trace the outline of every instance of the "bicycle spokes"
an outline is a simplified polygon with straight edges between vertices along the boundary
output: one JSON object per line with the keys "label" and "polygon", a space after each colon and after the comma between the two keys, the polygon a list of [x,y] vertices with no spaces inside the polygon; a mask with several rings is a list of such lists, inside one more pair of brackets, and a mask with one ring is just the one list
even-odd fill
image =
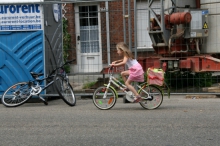
{"label": "bicycle spokes", "polygon": [[144,100],[141,102],[140,103],[143,108],[150,109],[154,109],[158,108],[161,104],[163,100],[163,95],[160,90],[160,89],[155,86],[150,85],[146,86],[147,87],[141,89],[139,92],[139,93],[143,98],[144,96]]}
{"label": "bicycle spokes", "polygon": [[31,96],[30,91],[31,90],[28,84],[28,82],[21,82],[19,83],[18,83],[8,88],[4,93],[2,97],[2,102],[5,106],[9,107],[13,107],[18,106],[22,104],[28,100]]}
{"label": "bicycle spokes", "polygon": [[113,90],[109,88],[108,90],[106,87],[100,87],[96,89],[93,96],[93,102],[97,108],[102,109],[109,109],[113,107],[116,102],[116,96]]}

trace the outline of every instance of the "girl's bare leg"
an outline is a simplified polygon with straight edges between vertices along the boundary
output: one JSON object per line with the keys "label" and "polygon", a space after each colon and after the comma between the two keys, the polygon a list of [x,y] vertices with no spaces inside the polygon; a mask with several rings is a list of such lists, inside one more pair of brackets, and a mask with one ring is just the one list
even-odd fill
{"label": "girl's bare leg", "polygon": [[127,70],[122,72],[121,73],[122,78],[125,84],[126,80],[127,82],[127,77],[129,74],[129,70]]}
{"label": "girl's bare leg", "polygon": [[132,81],[128,79],[125,83],[125,84],[130,90],[131,91],[133,92],[136,97],[139,96],[139,95],[133,86],[131,85]]}

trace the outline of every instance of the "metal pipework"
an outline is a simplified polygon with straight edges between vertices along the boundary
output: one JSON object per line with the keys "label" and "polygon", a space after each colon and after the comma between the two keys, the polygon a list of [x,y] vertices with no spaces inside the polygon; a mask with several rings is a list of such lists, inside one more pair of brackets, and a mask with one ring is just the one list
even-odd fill
{"label": "metal pipework", "polygon": [[174,13],[170,15],[170,23],[173,24],[178,24],[176,25],[181,24],[186,24],[191,22],[192,17],[190,13],[188,12],[176,12],[178,13]]}

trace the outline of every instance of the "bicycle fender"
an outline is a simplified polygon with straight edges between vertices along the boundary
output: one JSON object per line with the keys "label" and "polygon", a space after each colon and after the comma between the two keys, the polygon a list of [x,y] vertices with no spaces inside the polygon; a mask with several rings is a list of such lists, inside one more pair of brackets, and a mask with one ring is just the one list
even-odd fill
{"label": "bicycle fender", "polygon": [[[145,84],[142,84],[141,87],[143,87],[145,85],[146,86],[150,86],[148,85],[153,86],[157,88],[161,91],[161,92],[164,97],[164,92],[161,86],[156,85],[152,84],[145,83]],[[170,91],[168,94],[168,98],[170,98]],[[138,92],[139,94],[141,91],[141,89],[139,89]]]}
{"label": "bicycle fender", "polygon": [[[153,84],[149,84],[145,82],[139,85],[141,86],[141,87],[145,85],[148,86],[150,85],[156,87],[160,89],[164,97],[164,93],[163,86],[161,86]],[[165,81],[164,80],[164,85],[167,89],[167,95],[169,99],[170,97],[170,92],[171,92],[169,87]],[[140,90],[140,88],[138,91],[139,94]]]}
{"label": "bicycle fender", "polygon": [[[110,86],[108,87],[111,88],[114,92],[117,98],[118,98],[118,94],[114,87]],[[107,84],[104,84],[105,87],[107,87]]]}
{"label": "bicycle fender", "polygon": [[[164,89],[163,91],[162,86],[156,85],[152,84],[154,85],[151,84],[151,86],[152,86],[156,87],[160,89],[164,97]],[[170,97],[170,88],[165,84],[163,84],[167,86],[168,90],[167,92],[169,92],[167,94],[169,99]],[[164,83],[165,83],[165,82],[164,81]]]}

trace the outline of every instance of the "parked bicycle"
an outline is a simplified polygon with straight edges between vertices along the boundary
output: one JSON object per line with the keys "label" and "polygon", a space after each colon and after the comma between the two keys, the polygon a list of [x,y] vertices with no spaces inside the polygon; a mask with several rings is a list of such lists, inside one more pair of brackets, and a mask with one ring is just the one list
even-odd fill
{"label": "parked bicycle", "polygon": [[[30,73],[33,78],[33,80],[26,82],[20,82],[15,84],[11,86],[6,90],[2,96],[1,100],[3,104],[7,107],[16,107],[21,105],[28,101],[32,96],[37,96],[42,100],[45,105],[48,105],[47,101],[41,96],[40,95],[42,91],[43,91],[53,84],[54,84],[58,94],[65,103],[73,107],[76,103],[76,99],[74,94],[73,89],[69,82],[68,76],[64,70],[64,66],[76,60],[74,59],[75,60],[68,61],[62,65],[53,70],[50,74],[43,78],[39,78],[44,75],[43,73],[39,73],[31,72]],[[40,84],[45,80],[49,82],[46,86]]]}
{"label": "parked bicycle", "polygon": [[[127,91],[125,90],[126,86],[113,76],[113,69],[114,67],[113,66],[108,69],[108,74],[110,75],[109,79],[109,83],[106,85],[98,87],[94,92],[93,97],[93,102],[96,107],[103,110],[107,110],[112,108],[116,103],[118,97],[118,93],[117,92],[113,86],[111,86],[112,83],[126,94],[126,99],[131,102],[135,101],[134,100],[134,96],[132,92],[131,91]],[[160,89],[155,85],[149,85],[149,84],[145,82],[139,85],[138,84],[136,85],[139,90],[138,89],[138,93],[141,97],[143,99],[139,102],[142,107],[146,109],[155,109],[159,107],[162,103],[163,99],[163,95],[161,89]]]}

